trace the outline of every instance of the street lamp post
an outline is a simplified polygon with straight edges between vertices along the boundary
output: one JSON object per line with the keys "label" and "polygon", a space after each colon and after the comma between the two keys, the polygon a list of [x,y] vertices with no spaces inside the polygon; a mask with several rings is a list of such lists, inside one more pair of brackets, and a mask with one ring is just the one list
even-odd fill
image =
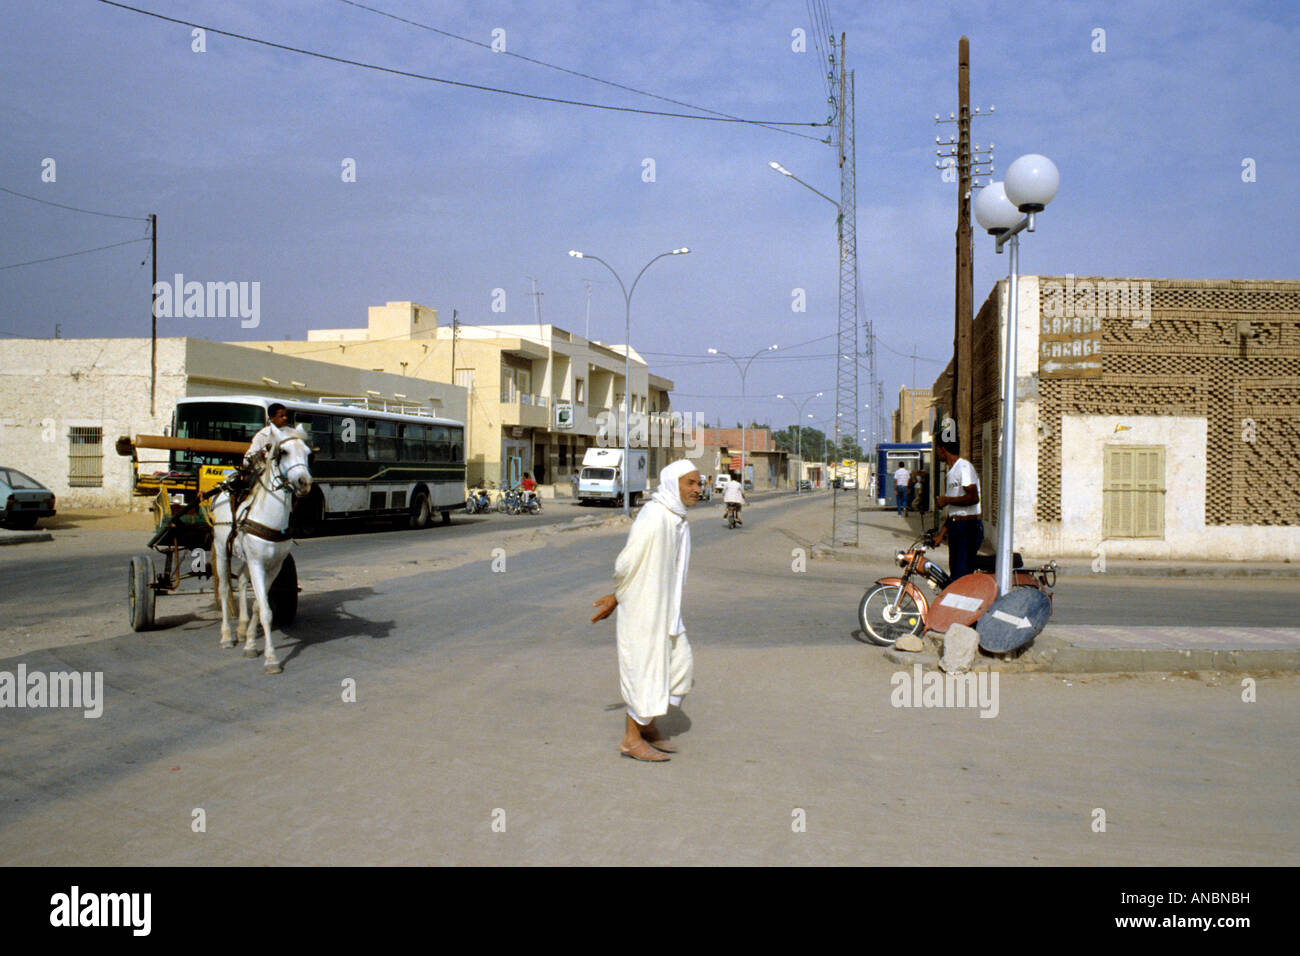
{"label": "street lamp post", "polygon": [[801,420],[804,413],[803,409],[809,401],[823,396],[824,392],[818,392],[806,398],[802,403],[797,402],[792,398],[788,398],[782,394],[778,393],[776,398],[788,400],[795,404],[798,410],[796,421],[797,456],[799,464],[796,480],[796,494],[801,493],[802,469],[802,458],[801,443],[802,427]]}
{"label": "street lamp post", "polygon": [[761,349],[748,358],[743,368],[738,359],[728,353],[712,348],[707,349],[709,354],[721,355],[731,360],[736,366],[741,375],[742,389],[742,436],[741,459],[741,483],[743,488],[745,478],[746,452],[746,432],[747,428],[746,421],[747,415],[745,386],[747,371],[757,357],[767,351],[775,350],[779,347],[774,344],[768,347]]}
{"label": "street lamp post", "polygon": [[1059,186],[1059,172],[1053,163],[1043,155],[1029,154],[1018,158],[1008,169],[1004,182],[993,182],[980,191],[973,205],[978,223],[995,237],[996,253],[1001,254],[1003,245],[1009,243],[1009,302],[1003,387],[1002,452],[999,470],[999,503],[996,576],[999,595],[1010,592],[1013,549],[1017,331],[1018,321],[1018,272],[1019,232],[1034,232],[1036,214],[1044,210],[1054,197]]}
{"label": "street lamp post", "polygon": [[609,264],[599,257],[574,250],[569,250],[569,255],[576,258],[593,260],[600,263],[613,274],[623,292],[625,300],[625,360],[624,423],[624,444],[622,494],[624,516],[630,516],[630,495],[628,491],[630,458],[630,434],[629,430],[632,395],[630,376],[630,304],[632,296],[640,279],[653,263],[667,256],[688,254],[690,250],[684,246],[658,255],[652,259],[640,270],[629,289],[618,274]]}

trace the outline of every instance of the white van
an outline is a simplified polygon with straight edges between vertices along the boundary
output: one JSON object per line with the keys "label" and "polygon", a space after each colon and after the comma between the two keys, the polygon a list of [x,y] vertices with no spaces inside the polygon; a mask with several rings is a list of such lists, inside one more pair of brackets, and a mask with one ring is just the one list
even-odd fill
{"label": "white van", "polygon": [[[584,506],[593,502],[621,503],[624,492],[623,461],[623,448],[593,448],[586,451],[579,476],[578,500]],[[626,489],[631,505],[635,506],[646,489],[646,476],[647,452],[643,449],[632,449],[630,466]]]}

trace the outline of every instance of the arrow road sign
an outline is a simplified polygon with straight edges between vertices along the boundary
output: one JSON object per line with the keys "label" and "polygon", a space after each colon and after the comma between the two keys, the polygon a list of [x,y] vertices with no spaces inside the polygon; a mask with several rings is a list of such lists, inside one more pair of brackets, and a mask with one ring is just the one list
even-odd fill
{"label": "arrow road sign", "polygon": [[980,646],[985,650],[997,653],[1014,650],[1027,644],[1040,632],[1050,618],[1052,606],[1049,597],[1035,587],[1019,586],[995,600],[976,624]]}

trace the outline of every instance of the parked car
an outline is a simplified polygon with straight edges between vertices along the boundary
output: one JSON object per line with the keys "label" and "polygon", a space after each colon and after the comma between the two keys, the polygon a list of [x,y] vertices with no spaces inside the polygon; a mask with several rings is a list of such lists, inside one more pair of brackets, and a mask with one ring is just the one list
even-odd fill
{"label": "parked car", "polygon": [[810,480],[804,479],[799,481],[799,487],[801,491],[806,491],[812,489],[812,484]]}
{"label": "parked car", "polygon": [[857,487],[857,482],[855,477],[851,476],[846,476],[843,480],[843,488],[846,490],[855,490]]}
{"label": "parked car", "polygon": [[0,497],[4,502],[3,520],[6,526],[24,530],[33,528],[39,519],[54,516],[56,500],[53,492],[27,475],[12,468],[0,467]]}

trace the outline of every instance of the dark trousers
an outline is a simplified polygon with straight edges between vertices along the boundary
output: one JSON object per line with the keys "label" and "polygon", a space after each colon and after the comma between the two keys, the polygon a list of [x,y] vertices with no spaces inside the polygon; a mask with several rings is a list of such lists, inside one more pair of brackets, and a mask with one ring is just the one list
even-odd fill
{"label": "dark trousers", "polygon": [[907,491],[906,486],[896,485],[896,498],[897,514],[902,515],[908,504],[907,499]]}
{"label": "dark trousers", "polygon": [[984,535],[982,520],[950,520],[947,524],[947,539],[949,548],[950,578],[954,581],[974,571],[975,558],[983,541]]}

